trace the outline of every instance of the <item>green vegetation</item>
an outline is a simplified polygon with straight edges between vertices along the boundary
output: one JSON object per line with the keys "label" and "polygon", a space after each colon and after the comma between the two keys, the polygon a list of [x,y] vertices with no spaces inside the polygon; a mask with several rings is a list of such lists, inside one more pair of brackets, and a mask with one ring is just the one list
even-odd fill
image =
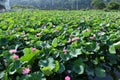
{"label": "green vegetation", "polygon": [[116,2],[109,2],[107,6],[107,9],[112,10],[120,10],[120,3]]}
{"label": "green vegetation", "polygon": [[92,4],[93,8],[98,9],[104,9],[106,6],[103,0],[92,0],[91,6]]}
{"label": "green vegetation", "polygon": [[120,10],[120,2],[111,0],[110,2],[105,3],[104,0],[92,0],[91,4],[94,9],[99,9],[112,10]]}
{"label": "green vegetation", "polygon": [[120,64],[119,66],[120,60],[120,12],[114,12],[92,11],[46,11],[33,10],[29,11],[8,12],[0,14],[0,79],[3,80],[64,80],[64,78],[66,78],[65,80],[69,79],[70,78],[73,80],[86,80],[91,76],[95,77],[96,76],[102,78],[106,76],[106,74],[112,74],[111,76],[113,76],[113,71],[115,69],[120,70]]}

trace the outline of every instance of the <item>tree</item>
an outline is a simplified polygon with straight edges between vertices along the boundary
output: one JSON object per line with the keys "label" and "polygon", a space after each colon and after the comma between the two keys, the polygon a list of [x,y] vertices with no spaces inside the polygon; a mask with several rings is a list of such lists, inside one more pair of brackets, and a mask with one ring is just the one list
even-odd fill
{"label": "tree", "polygon": [[112,10],[119,10],[120,8],[120,2],[114,1],[112,1],[108,3],[107,8],[107,9]]}
{"label": "tree", "polygon": [[6,8],[2,5],[0,5],[0,10],[2,10]]}
{"label": "tree", "polygon": [[93,8],[98,9],[102,9],[106,7],[106,6],[103,0],[92,0],[91,4]]}

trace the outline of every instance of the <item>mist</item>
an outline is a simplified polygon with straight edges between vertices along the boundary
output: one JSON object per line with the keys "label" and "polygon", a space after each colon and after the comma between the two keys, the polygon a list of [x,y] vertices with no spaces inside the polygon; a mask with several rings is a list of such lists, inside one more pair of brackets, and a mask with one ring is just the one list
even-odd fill
{"label": "mist", "polygon": [[[92,8],[91,3],[92,0],[10,0],[10,4],[12,7],[19,6],[23,6],[21,7],[26,6],[24,7],[28,6],[26,7],[32,7],[40,9],[76,9],[74,10],[83,9],[88,9]],[[104,2],[108,2],[111,0],[104,0]]]}
{"label": "mist", "polygon": [[[2,5],[4,5],[6,10],[9,10],[11,7],[11,9],[18,8],[16,9],[20,8],[24,8],[22,9],[29,8],[37,9],[52,10],[73,10],[88,9],[92,9],[95,7],[91,6],[92,1],[96,1],[94,0],[12,0],[8,1],[10,0],[5,0],[6,2],[3,4]],[[105,2],[103,3],[106,4],[111,1],[113,0],[99,0],[101,1]],[[1,3],[1,1],[4,1],[2,0],[0,0],[0,5]],[[116,0],[116,1],[120,1],[120,0]]]}

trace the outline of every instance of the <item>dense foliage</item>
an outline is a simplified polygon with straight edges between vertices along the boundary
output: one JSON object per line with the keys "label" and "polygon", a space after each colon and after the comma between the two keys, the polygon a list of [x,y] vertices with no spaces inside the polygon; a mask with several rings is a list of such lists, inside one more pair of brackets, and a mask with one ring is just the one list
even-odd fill
{"label": "dense foliage", "polygon": [[106,6],[103,0],[93,0],[91,4],[95,9],[104,9]]}
{"label": "dense foliage", "polygon": [[116,2],[109,2],[107,6],[107,9],[114,10],[120,10],[120,3]]}
{"label": "dense foliage", "polygon": [[0,79],[3,80],[65,80],[63,79],[68,80],[71,78],[73,80],[87,80],[90,76],[95,77],[95,76],[100,77],[102,78],[106,76],[106,74],[112,74],[111,76],[115,73],[112,73],[114,69],[120,70],[120,53],[120,13],[118,12],[113,12],[91,11],[23,11],[21,12],[14,12],[4,13],[0,14]]}

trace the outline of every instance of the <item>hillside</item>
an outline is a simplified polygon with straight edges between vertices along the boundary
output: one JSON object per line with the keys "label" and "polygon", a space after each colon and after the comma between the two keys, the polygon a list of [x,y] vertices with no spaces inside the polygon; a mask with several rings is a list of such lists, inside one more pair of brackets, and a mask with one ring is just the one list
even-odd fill
{"label": "hillside", "polygon": [[[91,8],[91,1],[93,0],[11,0],[10,4],[11,2],[11,6],[16,5],[18,5],[27,6],[25,5],[29,6],[33,6],[40,9],[80,9],[87,8]],[[104,0],[105,4],[106,3],[110,1],[113,1],[111,0]],[[120,1],[120,0],[113,0],[116,1]]]}

